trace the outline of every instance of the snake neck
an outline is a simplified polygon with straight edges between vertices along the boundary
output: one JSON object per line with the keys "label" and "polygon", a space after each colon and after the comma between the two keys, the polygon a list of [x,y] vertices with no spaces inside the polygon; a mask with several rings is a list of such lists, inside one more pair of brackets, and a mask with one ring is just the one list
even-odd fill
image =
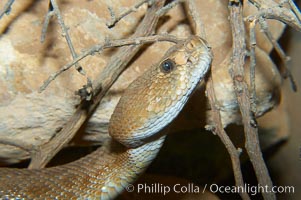
{"label": "snake neck", "polygon": [[67,199],[72,199],[76,196],[76,199],[112,199],[122,192],[127,185],[135,180],[138,175],[142,173],[157,155],[164,141],[165,135],[157,140],[152,141],[134,149],[129,149],[111,139],[94,152],[74,162],[61,166],[37,170],[2,168],[0,170],[0,199],[24,198],[25,199],[44,199],[48,198]]}

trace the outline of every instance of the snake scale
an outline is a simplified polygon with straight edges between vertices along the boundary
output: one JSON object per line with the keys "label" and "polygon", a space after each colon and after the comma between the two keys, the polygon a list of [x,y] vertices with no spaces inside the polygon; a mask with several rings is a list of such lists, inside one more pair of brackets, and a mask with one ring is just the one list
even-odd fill
{"label": "snake scale", "polygon": [[212,54],[205,41],[197,36],[190,36],[187,40],[180,42],[169,49],[158,64],[152,66],[142,75],[135,80],[125,91],[115,109],[111,117],[109,127],[109,133],[113,139],[108,140],[104,145],[92,153],[76,161],[60,166],[37,170],[4,168],[0,168],[0,199],[114,199],[128,184],[133,182],[147,167],[155,157],[163,144],[165,136],[165,128],[178,114],[199,82],[205,75],[209,68],[212,58]]}

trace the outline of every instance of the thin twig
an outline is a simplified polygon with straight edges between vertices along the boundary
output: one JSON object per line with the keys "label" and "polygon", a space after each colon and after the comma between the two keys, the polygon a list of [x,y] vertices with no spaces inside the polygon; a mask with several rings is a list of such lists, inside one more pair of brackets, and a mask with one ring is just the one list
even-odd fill
{"label": "thin twig", "polygon": [[260,9],[256,14],[248,16],[248,20],[251,21],[258,20],[262,17],[266,19],[275,19],[284,23],[291,26],[293,28],[298,31],[301,31],[301,25],[298,19],[292,11],[284,7],[278,6],[280,5],[271,0],[248,0],[252,3],[258,8]]}
{"label": "thin twig", "polygon": [[[49,4],[49,12],[54,12],[57,18],[63,34],[62,34],[65,38],[67,42],[69,48],[73,59],[76,59],[77,55],[74,48],[70,37],[68,32],[68,28],[65,25],[63,18],[61,14],[58,6],[56,0],[50,0],[51,4],[50,6]],[[76,63],[75,66],[76,70],[83,75],[85,75],[86,74],[82,67],[78,64],[80,63]],[[47,20],[47,17],[46,18]]]}
{"label": "thin twig", "polygon": [[195,1],[195,0],[187,0],[186,3],[188,11],[187,13],[191,17],[189,18],[193,27],[195,34],[205,39],[206,38],[205,29],[204,23],[202,21],[199,13],[200,11],[195,9],[197,8]]}
{"label": "thin twig", "polygon": [[[120,47],[115,55],[111,59],[107,64],[103,71],[99,74],[93,84],[94,92],[95,96],[88,106],[86,101],[81,102],[76,111],[68,121],[61,131],[50,141],[47,143],[41,146],[39,150],[33,156],[29,168],[40,168],[45,166],[62,147],[70,141],[78,130],[83,124],[93,113],[97,107],[99,103],[104,96],[112,85],[126,68],[126,67],[133,57],[134,57],[141,47],[141,45],[133,45],[129,46]],[[131,38],[133,38],[151,35],[154,33],[157,23],[159,18],[155,15],[156,11],[160,9],[164,5],[165,1],[161,0],[162,1],[157,1],[148,9],[144,18],[137,28],[135,32]]]}
{"label": "thin twig", "polygon": [[175,0],[165,6],[159,10],[157,11],[156,15],[161,16],[162,16],[168,12],[169,10],[173,8],[177,5],[182,2],[184,2],[187,0]]}
{"label": "thin twig", "polygon": [[[216,133],[221,140],[225,146],[230,156],[232,164],[233,171],[234,173],[235,183],[237,187],[244,187],[244,183],[242,174],[240,166],[241,166],[239,157],[241,152],[241,150],[237,149],[236,148],[227,134],[223,128],[223,127],[219,110],[216,107],[216,100],[212,77],[211,75],[207,83],[207,95],[210,104],[213,122],[215,122],[216,123],[212,126],[209,125],[209,128],[215,133]],[[247,192],[240,191],[240,195],[243,200],[249,200],[250,198]],[[207,128],[208,130],[208,125]]]}
{"label": "thin twig", "polygon": [[291,8],[295,14],[299,21],[300,24],[301,22],[301,14],[298,8],[295,4],[293,0],[287,0]]}
{"label": "thin twig", "polygon": [[[230,71],[231,78],[232,77],[236,95],[240,110],[244,127],[245,139],[246,139],[245,146],[259,183],[261,185],[265,187],[272,188],[273,185],[266,166],[263,158],[259,143],[257,125],[253,115],[251,111],[250,95],[248,90],[248,86],[244,79],[244,68],[246,53],[245,35],[245,31],[243,19],[242,6],[240,1],[233,1],[229,0],[230,21],[232,32],[233,44],[232,63]],[[272,200],[276,199],[275,193],[267,193],[263,192],[262,194],[265,200]]]}
{"label": "thin twig", "polygon": [[88,56],[88,55],[92,55],[105,49],[109,48],[125,46],[130,45],[138,45],[160,41],[167,41],[175,43],[182,41],[177,38],[177,37],[170,35],[153,35],[155,36],[151,36],[132,38],[127,39],[111,40],[106,40],[104,43],[98,44],[92,47],[88,50],[81,54],[75,59],[71,62],[62,67],[61,69],[49,76],[49,78],[45,81],[41,87],[40,86],[39,92],[41,92],[46,89],[49,84],[54,80],[62,73],[70,68],[79,61]]}
{"label": "thin twig", "polygon": [[153,2],[153,0],[143,0],[141,1],[140,1],[134,5],[132,7],[128,8],[124,11],[118,16],[116,18],[116,16],[112,8],[110,7],[108,7],[111,17],[111,20],[108,22],[106,24],[108,28],[111,28],[123,18],[133,12],[136,12],[138,8],[142,6],[143,4],[148,3],[149,3],[150,6]]}
{"label": "thin twig", "polygon": [[259,18],[259,23],[262,29],[269,40],[272,44],[275,50],[278,54],[280,58],[282,61],[284,68],[284,72],[282,72],[282,76],[285,78],[287,78],[288,77],[290,81],[292,90],[296,92],[297,90],[297,86],[295,82],[292,74],[288,67],[288,62],[290,61],[290,57],[286,55],[284,51],[281,47],[277,41],[273,36],[271,32],[269,31],[267,22],[266,21],[264,18]]}
{"label": "thin twig", "polygon": [[2,11],[0,11],[0,20],[2,18],[4,14],[8,14],[7,15],[10,13],[11,7],[15,0],[8,0],[6,4],[4,6]]}
{"label": "thin twig", "polygon": [[250,61],[250,84],[251,94],[250,98],[251,104],[251,110],[254,116],[255,116],[256,110],[256,93],[255,76],[256,58],[255,54],[256,42],[256,38],[255,31],[256,21],[254,21],[250,23]]}
{"label": "thin twig", "polygon": [[52,4],[50,3],[52,2],[49,2],[49,6],[48,11],[45,18],[42,29],[41,38],[40,40],[42,44],[44,42],[46,37],[47,29],[49,25],[50,20],[55,13],[54,13]]}
{"label": "thin twig", "polygon": [[248,0],[252,3],[259,9],[263,7],[264,8],[270,7],[267,9],[261,9],[259,13],[248,17],[247,20],[251,21],[249,22],[255,21],[255,22],[259,21],[261,28],[274,47],[279,56],[283,63],[284,69],[284,73],[282,70],[282,76],[285,78],[289,78],[291,85],[292,90],[296,92],[297,90],[297,86],[291,73],[288,67],[287,63],[290,59],[284,52],[277,41],[274,38],[269,30],[265,19],[268,18],[277,19],[291,26],[300,32],[301,30],[300,16],[301,16],[300,12],[296,6],[291,0],[287,1],[290,5],[294,13],[294,15],[290,10],[280,5],[285,2],[281,2],[278,4],[273,1],[269,0],[264,1],[262,0]]}

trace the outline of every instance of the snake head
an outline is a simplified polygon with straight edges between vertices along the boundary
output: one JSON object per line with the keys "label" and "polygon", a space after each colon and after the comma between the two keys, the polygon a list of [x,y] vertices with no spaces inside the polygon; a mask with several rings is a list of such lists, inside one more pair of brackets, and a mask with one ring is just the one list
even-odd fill
{"label": "snake head", "polygon": [[151,140],[177,116],[187,101],[189,97],[199,82],[206,74],[210,67],[212,56],[210,49],[204,40],[197,36],[191,36],[186,40],[177,44],[169,49],[158,64],[151,66],[149,70],[133,81],[125,91],[115,109],[110,121],[109,128],[109,132],[112,137],[121,143],[128,147],[137,147]]}

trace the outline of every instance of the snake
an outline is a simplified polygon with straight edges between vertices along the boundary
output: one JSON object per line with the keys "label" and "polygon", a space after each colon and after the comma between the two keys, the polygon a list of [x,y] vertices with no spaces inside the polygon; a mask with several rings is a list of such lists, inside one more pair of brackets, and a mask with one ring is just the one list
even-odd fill
{"label": "snake", "polygon": [[198,36],[192,35],[171,47],[157,64],[150,66],[148,70],[130,84],[121,97],[110,119],[108,130],[111,137],[98,149],[82,158],[64,165],[40,169],[28,169],[0,168],[0,199],[90,199],[113,199],[125,190],[127,186],[135,181],[146,169],[155,158],[164,142],[170,125],[182,109],[200,81],[204,78],[210,67],[212,59],[211,49],[205,40]]}

